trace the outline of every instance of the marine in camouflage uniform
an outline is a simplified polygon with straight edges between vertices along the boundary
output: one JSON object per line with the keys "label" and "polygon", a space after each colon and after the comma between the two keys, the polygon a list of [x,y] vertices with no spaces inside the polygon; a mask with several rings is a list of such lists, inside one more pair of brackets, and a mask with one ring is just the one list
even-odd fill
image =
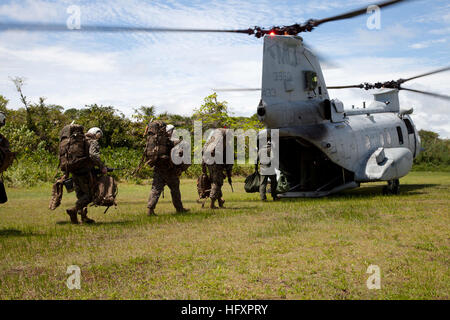
{"label": "marine in camouflage uniform", "polygon": [[80,214],[82,223],[94,223],[95,221],[87,217],[87,207],[92,201],[95,191],[94,189],[95,183],[92,170],[94,166],[99,168],[104,175],[108,170],[101,160],[100,155],[100,146],[98,141],[103,135],[99,128],[91,128],[86,135],[87,140],[89,144],[89,156],[93,167],[85,168],[74,173],[72,173],[72,177],[77,199],[75,207],[67,210],[67,213],[70,217],[72,224],[78,224],[77,214]]}
{"label": "marine in camouflage uniform", "polygon": [[[156,216],[155,211],[156,206],[162,192],[163,192],[166,185],[169,187],[171,194],[172,202],[177,212],[181,213],[184,212],[188,212],[189,210],[184,208],[181,200],[180,183],[180,176],[181,172],[177,171],[170,158],[168,159],[158,159],[155,164],[153,174],[153,179],[151,191],[148,200],[147,209],[148,207],[147,216]],[[179,141],[175,139],[172,140],[171,134],[173,133],[173,126],[167,126],[167,133],[170,137],[168,150],[171,150]]]}
{"label": "marine in camouflage uniform", "polygon": [[[261,176],[259,192],[260,192],[260,197],[262,201],[267,200],[266,195],[266,190],[268,181],[270,180],[271,190],[271,195],[274,201],[278,200],[276,189],[277,189],[277,179],[275,169],[271,167],[271,163],[263,164],[265,163],[260,163],[260,172]],[[271,156],[271,143],[269,140],[266,145],[262,146],[258,151],[258,158],[260,159],[264,157],[266,159]]]}
{"label": "marine in camouflage uniform", "polygon": [[231,177],[232,165],[222,164],[210,164],[212,165],[207,165],[209,173],[211,184],[210,198],[211,200],[210,209],[218,208],[214,205],[217,200],[220,208],[224,206],[225,201],[223,198],[222,188],[224,181],[225,177]]}
{"label": "marine in camouflage uniform", "polygon": [[[225,179],[227,176],[230,182],[231,178],[233,164],[225,164],[226,160],[226,139],[221,143],[224,149],[221,153],[223,154],[223,164],[219,164],[215,163],[211,164],[206,164],[208,169],[211,186],[210,197],[211,201],[210,206],[211,209],[217,208],[214,203],[217,201],[220,208],[224,206],[225,201],[223,198],[222,187]],[[217,135],[217,131],[215,133],[213,132],[211,137],[210,137],[204,147],[204,163],[205,161],[205,153],[209,148],[208,143],[214,143],[214,141],[210,138]],[[222,135],[222,138],[225,139],[228,132],[228,130],[223,128],[218,129]],[[216,152],[216,150],[213,151]]]}

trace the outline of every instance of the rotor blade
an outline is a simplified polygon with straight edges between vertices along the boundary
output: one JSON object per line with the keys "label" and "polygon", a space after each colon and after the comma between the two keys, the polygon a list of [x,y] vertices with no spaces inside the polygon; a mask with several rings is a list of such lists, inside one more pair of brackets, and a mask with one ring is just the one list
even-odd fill
{"label": "rotor blade", "polygon": [[450,70],[450,66],[448,67],[442,68],[437,70],[426,73],[420,75],[405,79],[399,79],[399,82],[403,83],[408,81],[422,77],[423,77],[434,74],[447,71]]}
{"label": "rotor blade", "polygon": [[214,89],[215,88],[211,89],[216,92],[231,92],[248,91],[261,91],[261,88],[220,88]]}
{"label": "rotor blade", "polygon": [[[352,11],[342,14],[327,18],[315,20],[316,19],[312,20],[314,27],[327,22],[342,20],[352,18],[367,13],[367,7],[365,7],[360,9]],[[386,1],[374,4],[380,8],[381,8],[400,3],[401,2],[408,1],[410,0],[389,0],[391,1]]]}
{"label": "rotor blade", "polygon": [[327,89],[339,89],[356,88],[362,88],[365,86],[362,84],[358,84],[360,85],[354,85],[338,86],[327,86]]}
{"label": "rotor blade", "polygon": [[199,32],[222,33],[220,32],[229,33],[248,33],[252,34],[253,30],[244,29],[238,30],[206,29],[196,29],[174,28],[164,28],[142,27],[120,26],[83,25],[81,24],[80,29],[71,29],[65,24],[53,24],[31,23],[0,23],[0,31],[24,31],[47,32],[104,32],[108,33],[117,32]]}
{"label": "rotor blade", "polygon": [[412,89],[401,87],[400,90],[404,90],[422,94],[432,96],[437,98],[441,98],[446,100],[450,100],[450,96],[440,94],[429,92],[413,89]]}

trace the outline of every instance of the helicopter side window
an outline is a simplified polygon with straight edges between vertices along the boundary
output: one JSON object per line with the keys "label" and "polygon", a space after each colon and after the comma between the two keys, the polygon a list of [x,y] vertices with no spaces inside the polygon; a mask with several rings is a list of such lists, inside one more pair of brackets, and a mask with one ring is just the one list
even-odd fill
{"label": "helicopter side window", "polygon": [[370,149],[371,145],[370,139],[369,136],[366,135],[365,137],[365,141],[366,149]]}
{"label": "helicopter side window", "polygon": [[390,133],[387,129],[383,130],[385,131],[385,144],[387,145],[391,145],[391,137]]}
{"label": "helicopter side window", "polygon": [[305,81],[305,91],[314,91],[316,88],[318,84],[318,82],[317,73],[313,71],[304,71]]}
{"label": "helicopter side window", "polygon": [[400,126],[397,126],[396,128],[397,130],[399,142],[402,145],[404,143],[402,130]]}
{"label": "helicopter side window", "polygon": [[410,119],[403,119],[407,128],[408,135],[409,134],[414,134],[414,129],[410,121],[408,120]]}

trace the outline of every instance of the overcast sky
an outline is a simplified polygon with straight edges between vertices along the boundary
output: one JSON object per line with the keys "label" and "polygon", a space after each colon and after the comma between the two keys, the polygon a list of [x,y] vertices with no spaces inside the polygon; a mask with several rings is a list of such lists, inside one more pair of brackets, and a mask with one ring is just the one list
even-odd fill
{"label": "overcast sky", "polygon": [[[46,97],[48,103],[79,108],[92,103],[112,105],[129,116],[140,105],[156,105],[158,113],[166,111],[188,115],[195,108],[200,106],[204,97],[212,93],[211,88],[238,87],[261,87],[262,40],[240,34],[142,34],[56,33],[0,32],[0,94],[10,100],[10,107],[17,108],[21,104],[9,77],[20,76],[28,79],[23,90],[30,100],[37,101],[40,96]],[[446,0],[417,0],[382,10],[380,30],[369,30],[366,23],[369,15],[349,20],[324,24],[311,33],[301,35],[313,48],[334,63],[333,67],[324,67],[324,76],[328,85],[340,85],[391,80],[408,77],[445,66],[450,65],[450,3]],[[80,6],[81,13],[81,25],[95,24],[135,26],[203,28],[248,28],[256,25],[267,27],[303,22],[311,18],[321,18],[372,4],[377,1],[355,0],[346,1],[330,0],[279,1],[274,0],[240,1],[213,1],[107,0],[101,1],[69,0],[0,0],[0,21],[59,23],[65,23],[68,17],[67,8],[72,5]],[[415,109],[413,118],[418,128],[436,131],[443,137],[450,138],[449,102],[412,93],[400,92],[401,107]],[[219,93],[219,99],[228,101],[233,115],[252,115],[261,97],[259,92],[232,93]],[[450,72],[408,82],[407,87],[450,95]],[[348,108],[373,99],[371,93],[356,89],[330,91],[331,98],[340,98]]]}

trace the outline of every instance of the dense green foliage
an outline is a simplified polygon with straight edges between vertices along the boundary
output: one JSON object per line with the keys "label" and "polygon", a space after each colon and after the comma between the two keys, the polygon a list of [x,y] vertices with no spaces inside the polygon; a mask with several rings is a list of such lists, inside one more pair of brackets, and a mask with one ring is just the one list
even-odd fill
{"label": "dense green foliage", "polygon": [[413,169],[416,170],[443,171],[450,171],[450,139],[440,139],[437,133],[431,131],[421,130],[420,129],[419,133],[421,140],[422,150],[418,157],[415,160]]}
{"label": "dense green foliage", "polygon": [[[28,103],[23,96],[24,107],[14,110],[7,107],[9,101],[0,94],[0,111],[7,114],[7,125],[0,130],[10,140],[13,150],[19,153],[17,162],[5,173],[4,178],[10,186],[22,186],[51,181],[58,173],[57,167],[58,163],[57,156],[59,133],[63,126],[74,121],[87,129],[94,126],[100,127],[104,131],[104,136],[100,142],[105,163],[111,167],[126,169],[114,173],[118,178],[130,180],[138,184],[152,176],[150,168],[145,168],[136,176],[132,175],[133,170],[138,166],[144,145],[143,133],[148,122],[152,118],[161,119],[180,128],[193,132],[193,124],[197,119],[202,121],[204,130],[217,127],[227,127],[233,129],[261,129],[262,125],[257,119],[256,115],[249,117],[235,117],[230,114],[226,101],[218,101],[216,93],[204,98],[204,102],[199,108],[195,109],[192,116],[187,116],[165,113],[157,114],[154,106],[140,106],[130,118],[111,106],[100,106],[96,104],[86,106],[80,109],[64,109],[61,105],[47,105],[44,98],[39,99],[39,103]],[[440,139],[435,132],[421,130],[420,134],[424,150],[415,161],[415,170],[443,170],[448,171],[450,167],[450,159],[449,155],[450,141],[446,139]],[[235,165],[234,174],[241,175],[248,175],[253,169],[253,165]],[[199,176],[201,170],[200,165],[192,165],[185,174],[188,178]]]}
{"label": "dense green foliage", "polygon": [[[139,164],[144,146],[144,140],[142,135],[149,120],[153,118],[163,120],[174,125],[178,128],[193,132],[193,121],[198,120],[203,120],[203,130],[218,126],[233,128],[260,129],[262,126],[255,116],[248,118],[231,116],[227,107],[227,102],[217,101],[217,95],[213,94],[205,98],[204,103],[191,117],[166,113],[156,114],[154,106],[142,106],[136,109],[134,113],[130,118],[111,106],[88,105],[80,109],[65,109],[61,106],[45,104],[45,99],[41,98],[37,104],[27,102],[25,107],[14,110],[7,107],[9,101],[0,95],[0,111],[7,114],[7,124],[1,130],[11,143],[13,150],[18,153],[18,161],[5,173],[4,178],[10,186],[26,186],[44,182],[53,181],[55,176],[59,174],[58,167],[57,151],[59,140],[59,133],[63,126],[74,121],[87,129],[94,126],[102,128],[104,135],[100,141],[104,162],[110,167],[125,169],[115,172],[116,177],[139,183],[152,176],[151,168],[143,168],[136,176],[131,174]],[[191,177],[196,177],[201,173],[200,165],[192,165],[184,175]],[[235,175],[247,175],[253,167],[244,165],[235,167]]]}

